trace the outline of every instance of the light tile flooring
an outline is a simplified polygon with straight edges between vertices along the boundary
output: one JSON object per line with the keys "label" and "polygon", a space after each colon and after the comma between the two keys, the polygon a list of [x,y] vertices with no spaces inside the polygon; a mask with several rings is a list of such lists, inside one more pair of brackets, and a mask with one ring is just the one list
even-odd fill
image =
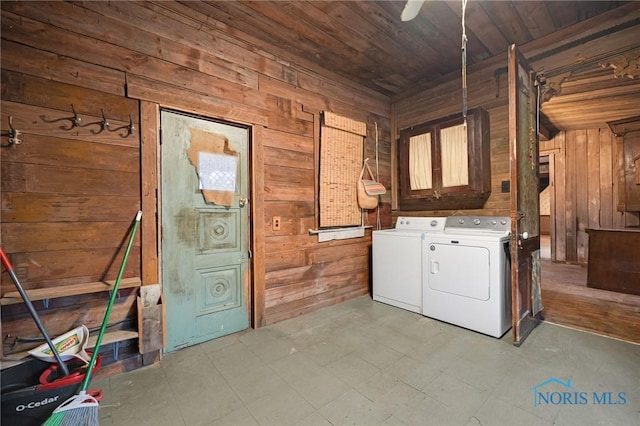
{"label": "light tile flooring", "polygon": [[510,331],[501,339],[495,339],[373,301],[367,295],[258,330],[249,330],[165,355],[161,363],[91,383],[91,388],[101,388],[105,396],[99,408],[101,425],[188,425],[554,425],[640,425],[640,346],[544,323],[518,348],[510,343]]}

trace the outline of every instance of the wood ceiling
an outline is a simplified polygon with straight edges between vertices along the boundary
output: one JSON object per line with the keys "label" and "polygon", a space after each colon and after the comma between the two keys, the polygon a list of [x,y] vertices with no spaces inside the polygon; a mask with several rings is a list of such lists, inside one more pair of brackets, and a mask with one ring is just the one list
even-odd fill
{"label": "wood ceiling", "polygon": [[[425,1],[416,19],[401,23],[400,16],[406,1],[295,1],[221,1],[185,2],[184,4],[251,36],[277,46],[283,51],[306,59],[381,93],[392,95],[406,91],[420,83],[443,76],[461,68],[461,1]],[[481,1],[469,0],[466,7],[467,61],[469,65],[507,51],[508,44],[513,43],[520,45],[616,7],[623,3],[618,1],[590,1],[576,2],[554,1]]]}
{"label": "wood ceiling", "polygon": [[[202,17],[203,28],[213,25],[257,47],[298,65],[331,70],[345,78],[392,98],[409,92],[416,87],[428,87],[430,83],[461,69],[462,1],[426,0],[416,18],[408,22],[401,22],[400,17],[406,0],[366,1],[322,1],[290,0],[260,1],[183,1],[181,6]],[[468,66],[494,56],[504,54],[511,43],[521,45],[628,3],[621,1],[501,1],[468,0],[465,16]]]}

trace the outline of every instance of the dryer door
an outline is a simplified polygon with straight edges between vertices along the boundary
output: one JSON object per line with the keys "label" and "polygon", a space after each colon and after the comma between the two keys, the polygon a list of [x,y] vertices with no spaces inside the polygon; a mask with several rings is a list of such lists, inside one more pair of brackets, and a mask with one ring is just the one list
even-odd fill
{"label": "dryer door", "polygon": [[484,301],[489,300],[490,296],[490,252],[486,247],[461,245],[454,243],[428,243],[427,250],[428,286],[431,290],[443,292]]}

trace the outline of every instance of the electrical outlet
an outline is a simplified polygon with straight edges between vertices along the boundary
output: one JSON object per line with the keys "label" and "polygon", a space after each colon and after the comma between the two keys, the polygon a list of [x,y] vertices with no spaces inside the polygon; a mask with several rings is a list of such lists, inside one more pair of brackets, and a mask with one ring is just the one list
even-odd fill
{"label": "electrical outlet", "polygon": [[272,221],[272,230],[277,231],[279,231],[281,228],[281,217],[279,216],[273,216]]}

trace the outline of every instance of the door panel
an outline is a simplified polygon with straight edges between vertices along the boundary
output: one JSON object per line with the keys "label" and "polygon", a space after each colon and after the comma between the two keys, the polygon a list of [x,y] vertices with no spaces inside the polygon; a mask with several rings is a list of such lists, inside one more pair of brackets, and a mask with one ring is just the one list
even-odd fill
{"label": "door panel", "polygon": [[[428,259],[429,275],[428,284],[430,288],[434,290],[483,301],[489,300],[490,294],[490,253],[488,248],[454,244],[443,244],[433,243],[428,245]],[[464,267],[459,263],[464,260]]]}
{"label": "door panel", "polygon": [[[249,239],[247,194],[249,129],[169,111],[161,111],[162,229],[162,272],[167,322],[167,351],[175,350],[248,328],[250,319],[248,297],[250,286],[248,244]],[[205,174],[204,167],[199,171],[192,158],[213,158],[214,164],[227,164],[223,161],[215,163],[216,155],[231,155],[236,156],[235,188],[230,206],[218,205],[206,200],[197,172]],[[195,146],[208,156],[188,156],[190,148]],[[226,140],[224,152],[216,152],[216,141]],[[213,169],[210,163],[205,171],[211,175],[223,169]],[[226,186],[230,178],[227,172],[224,178]]]}
{"label": "door panel", "polygon": [[540,294],[540,266],[539,207],[538,174],[538,141],[535,116],[537,102],[531,69],[514,45],[510,45],[508,53],[509,96],[509,124],[511,189],[510,210],[512,227],[511,232],[512,284],[512,322],[513,344],[520,345],[538,322],[537,314],[542,310]]}

